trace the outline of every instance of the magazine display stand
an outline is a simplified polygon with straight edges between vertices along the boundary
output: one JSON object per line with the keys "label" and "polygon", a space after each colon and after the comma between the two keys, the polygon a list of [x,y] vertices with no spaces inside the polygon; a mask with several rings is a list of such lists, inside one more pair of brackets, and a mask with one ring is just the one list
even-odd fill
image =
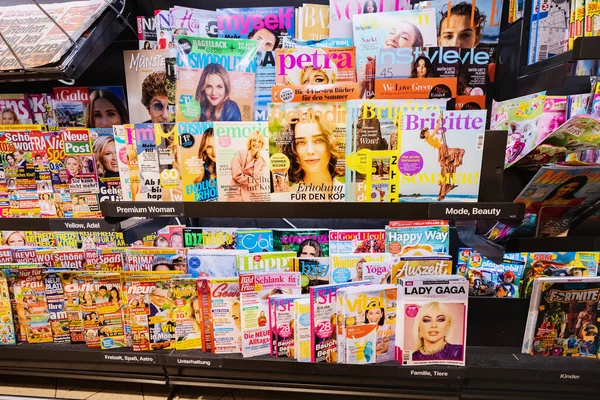
{"label": "magazine display stand", "polygon": [[[520,349],[529,307],[529,299],[507,299],[474,297],[469,300],[466,367],[404,367],[394,363],[366,366],[319,363],[300,363],[289,359],[266,356],[245,359],[238,355],[217,355],[195,351],[170,351],[134,352],[130,349],[101,350],[88,348],[84,345],[26,344],[0,347],[0,374],[155,384],[160,385],[248,389],[296,393],[416,399],[596,399],[600,384],[599,361],[574,357],[535,357],[521,354]],[[252,219],[305,219],[315,226],[328,224],[336,218],[334,229],[342,226],[363,227],[367,224],[382,224],[392,219],[449,219],[454,221],[451,242],[451,255],[456,258],[458,246],[472,246],[490,259],[500,259],[505,251],[600,251],[600,237],[582,237],[514,239],[508,241],[506,249],[479,239],[475,234],[477,222],[519,222],[524,217],[525,205],[512,203],[503,191],[506,132],[487,131],[480,181],[479,203],[202,203],[162,202],[105,202],[100,205],[105,219],[54,219],[30,218],[0,219],[0,230],[68,231],[91,230],[124,232],[126,243],[170,224],[188,222],[188,226],[202,226],[209,219],[225,221],[221,226],[260,226]],[[600,37],[578,38],[572,51],[532,65],[526,64],[530,3],[522,18],[501,31],[496,72],[495,99],[502,100],[549,89],[556,94],[589,91],[589,77],[569,77],[570,65],[580,59],[600,59]],[[36,69],[0,73],[0,82],[31,81],[30,85],[38,85],[40,80],[77,79],[108,48],[137,48],[138,40],[129,33],[128,42],[114,42],[125,28],[123,20],[131,15],[152,15],[154,9],[166,9],[175,5],[214,9],[214,5],[195,0],[137,0],[105,0],[112,4],[92,26],[88,38],[79,40],[57,65]],[[101,82],[125,86],[122,63],[109,68],[121,76],[122,82]],[[247,0],[233,0],[220,5],[224,7],[242,7],[250,5]],[[473,213],[473,208],[499,210],[497,214]],[[282,2],[270,0],[260,4],[266,6]],[[304,4],[299,0],[287,4],[298,6]],[[110,69],[97,62],[94,67]],[[327,4],[328,0],[315,0],[320,4]],[[85,78],[76,84],[86,86]],[[28,91],[26,83],[19,90]],[[106,78],[94,76],[93,80]]]}

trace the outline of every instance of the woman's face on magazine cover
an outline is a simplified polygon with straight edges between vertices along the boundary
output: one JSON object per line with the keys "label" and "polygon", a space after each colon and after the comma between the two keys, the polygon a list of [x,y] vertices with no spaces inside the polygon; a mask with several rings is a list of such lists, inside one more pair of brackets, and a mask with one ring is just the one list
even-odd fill
{"label": "woman's face on magazine cover", "polygon": [[419,330],[424,341],[431,343],[435,343],[444,339],[449,328],[449,324],[447,316],[442,313],[437,308],[432,308],[423,316],[419,322]]}
{"label": "woman's face on magazine cover", "polygon": [[392,28],[387,38],[384,43],[384,48],[404,48],[413,47],[417,34],[418,33],[414,30],[419,28],[416,28],[413,24],[406,22],[400,22],[396,28]]}
{"label": "woman's face on magazine cover", "polygon": [[268,30],[263,28],[258,30],[250,39],[256,40],[258,48],[257,51],[261,52],[266,51],[270,51],[274,50],[275,45],[277,37],[273,33]]}
{"label": "woman's face on magazine cover", "polygon": [[205,84],[205,94],[211,106],[216,107],[220,105],[225,99],[226,94],[225,85],[222,79],[219,75],[215,74],[210,74],[207,78]]}
{"label": "woman's face on magazine cover", "polygon": [[368,1],[366,5],[366,12],[369,13],[374,13],[375,11],[375,9],[373,1]]}
{"label": "woman's face on magazine cover", "polygon": [[101,156],[101,162],[103,166],[106,170],[114,173],[118,172],[118,164],[116,148],[114,141],[109,141],[104,148],[104,150]]}
{"label": "woman's face on magazine cover", "polygon": [[80,167],[76,159],[72,157],[68,157],[66,161],[65,166],[69,173],[73,176],[79,174],[80,170]]}
{"label": "woman's face on magazine cover", "polygon": [[11,155],[7,155],[6,158],[9,166],[14,166],[15,164],[15,160],[13,156]]}
{"label": "woman's face on magazine cover", "polygon": [[328,148],[324,135],[321,131],[318,123],[298,123],[295,127],[295,139],[294,137],[296,151],[298,155],[300,165],[306,174],[322,173],[328,171],[328,165],[331,158],[331,154]]}
{"label": "woman's face on magazine cover", "polygon": [[231,309],[232,318],[238,329],[242,328],[241,327],[240,312],[240,304],[236,302],[232,304]]}
{"label": "woman's face on magazine cover", "polygon": [[417,78],[424,78],[428,71],[427,72],[427,68],[425,60],[421,59],[420,59],[417,64],[416,73],[417,71]]}
{"label": "woman's face on magazine cover", "polygon": [[18,246],[25,246],[25,241],[23,237],[17,232],[16,232],[12,234],[11,234],[8,239],[7,241],[7,245],[11,247]]}
{"label": "woman's face on magazine cover", "polygon": [[206,141],[206,147],[204,151],[204,152],[209,159],[214,163],[216,163],[215,146],[214,136],[210,136]]}
{"label": "woman's face on magazine cover", "polygon": [[479,44],[480,38],[478,36],[475,28],[471,26],[471,22],[469,16],[459,15],[451,15],[450,18],[445,18],[441,21],[440,25],[438,42],[439,46],[453,46],[463,48],[474,48]]}
{"label": "woman's face on magazine cover", "polygon": [[565,198],[565,197],[573,194],[578,190],[579,190],[581,186],[579,182],[571,182],[571,183],[561,186],[557,191],[557,197],[561,198]]}
{"label": "woman's face on magazine cover", "polygon": [[369,309],[367,313],[367,318],[370,324],[374,324],[378,323],[382,316],[382,312],[380,307],[375,307],[370,309]]}
{"label": "woman's face on magazine cover", "polygon": [[92,114],[93,118],[93,123],[95,128],[112,128],[113,125],[118,125],[122,124],[121,118],[115,106],[111,102],[104,98],[99,98],[94,101],[93,106]]}
{"label": "woman's face on magazine cover", "polygon": [[329,83],[329,79],[324,71],[318,69],[316,70],[312,70],[306,75],[301,83],[304,85],[316,85],[327,84]]}
{"label": "woman's face on magazine cover", "polygon": [[11,125],[16,123],[13,112],[2,112],[2,124],[5,125]]}

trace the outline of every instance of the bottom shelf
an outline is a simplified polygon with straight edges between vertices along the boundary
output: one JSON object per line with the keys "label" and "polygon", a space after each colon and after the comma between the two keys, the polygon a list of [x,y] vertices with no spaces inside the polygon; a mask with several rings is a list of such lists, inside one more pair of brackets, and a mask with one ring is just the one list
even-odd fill
{"label": "bottom shelf", "polygon": [[21,344],[0,348],[0,375],[16,375],[105,380],[178,386],[220,387],[269,391],[330,394],[348,394],[375,397],[432,398],[498,398],[499,394],[513,394],[516,399],[523,393],[532,398],[546,394],[551,397],[560,393],[568,393],[569,400],[587,396],[600,390],[600,360],[575,357],[546,357],[523,355],[515,347],[468,347],[466,367],[438,366],[424,366],[414,367],[402,366],[395,362],[373,365],[358,365],[299,363],[293,360],[266,356],[245,359],[238,355],[217,355],[191,350],[135,353],[130,349],[105,351],[87,348],[83,345],[39,344]]}

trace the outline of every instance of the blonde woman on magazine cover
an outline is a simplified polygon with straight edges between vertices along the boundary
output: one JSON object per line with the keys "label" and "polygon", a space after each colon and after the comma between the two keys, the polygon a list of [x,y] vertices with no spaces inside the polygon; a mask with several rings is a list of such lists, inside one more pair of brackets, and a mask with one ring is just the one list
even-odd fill
{"label": "blonde woman on magazine cover", "polygon": [[260,154],[265,145],[265,140],[262,133],[258,130],[249,135],[247,147],[236,152],[231,162],[232,176],[232,184],[239,187],[238,191],[232,191],[228,197],[228,201],[251,201],[251,194],[255,191],[257,186],[262,184],[261,180],[263,173],[267,167],[267,162],[261,154]]}
{"label": "blonde woman on magazine cover", "polygon": [[198,183],[212,179],[217,179],[216,170],[216,158],[215,147],[214,132],[213,128],[209,128],[204,131],[198,150],[198,157],[204,167],[201,172],[194,181],[194,183]]}
{"label": "blonde woman on magazine cover", "polygon": [[452,314],[445,303],[435,302],[431,302],[421,306],[417,314],[413,334],[416,341],[416,346],[412,354],[412,361],[441,360],[462,360],[463,356],[463,346],[459,344],[451,344],[446,340],[453,326],[452,321]]}

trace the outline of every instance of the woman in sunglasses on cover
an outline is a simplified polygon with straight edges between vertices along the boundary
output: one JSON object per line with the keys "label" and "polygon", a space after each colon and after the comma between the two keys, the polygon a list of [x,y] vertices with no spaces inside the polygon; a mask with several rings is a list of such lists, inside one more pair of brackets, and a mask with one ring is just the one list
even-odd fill
{"label": "woman in sunglasses on cover", "polygon": [[171,122],[171,114],[168,107],[167,82],[166,73],[156,71],[147,76],[142,83],[142,96],[141,101],[148,111],[150,119],[144,123],[167,123]]}

